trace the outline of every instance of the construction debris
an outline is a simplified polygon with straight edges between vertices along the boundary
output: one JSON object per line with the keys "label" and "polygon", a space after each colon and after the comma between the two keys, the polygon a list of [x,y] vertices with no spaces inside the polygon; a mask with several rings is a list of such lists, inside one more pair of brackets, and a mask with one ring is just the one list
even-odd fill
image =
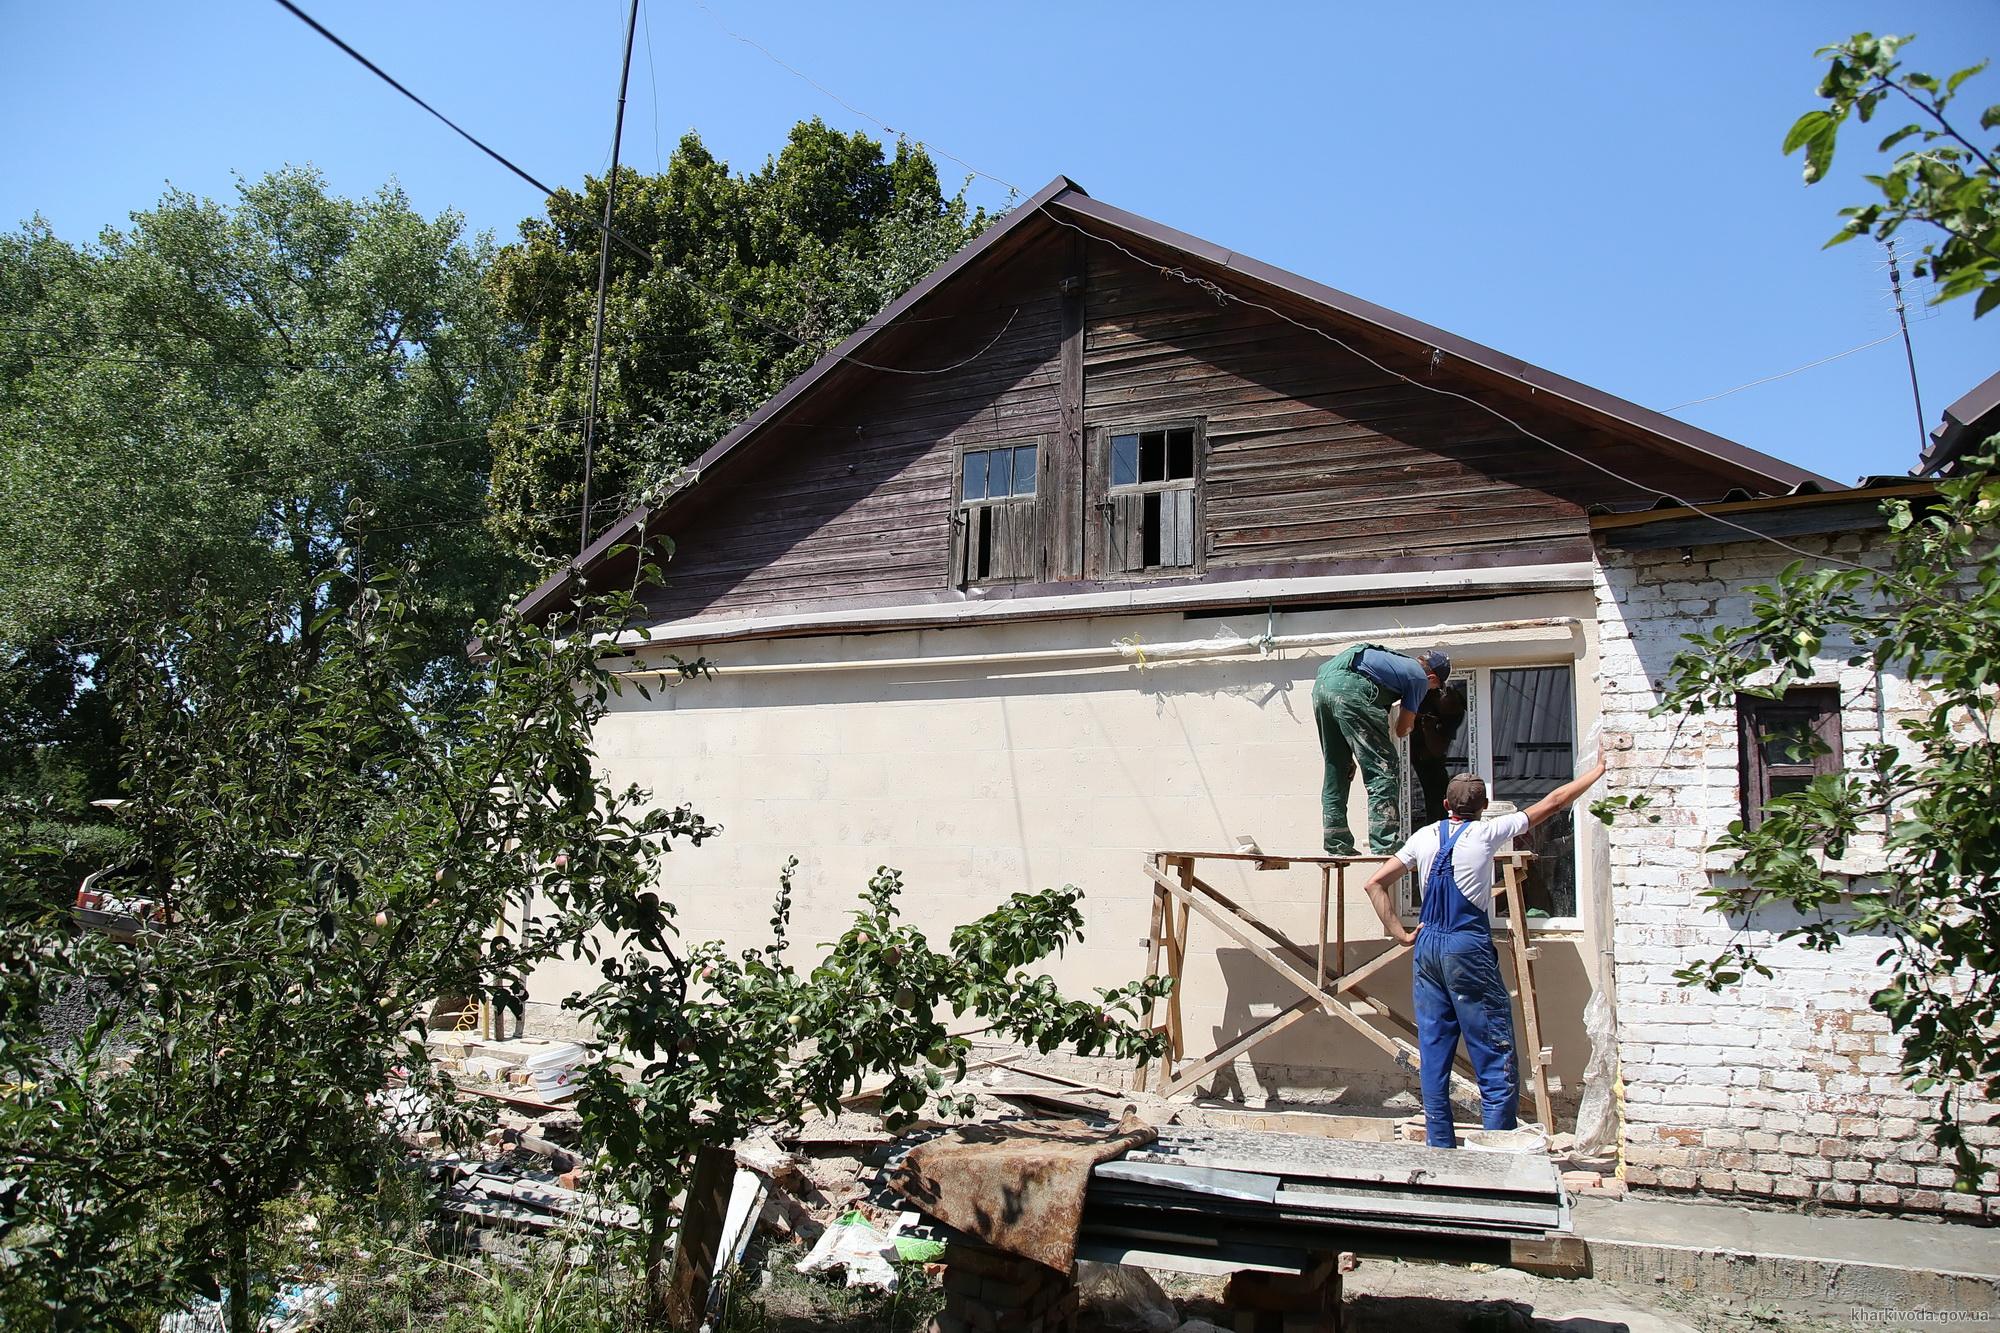
{"label": "construction debris", "polygon": [[1076,1257],[1077,1230],[1091,1183],[1093,1166],[1155,1140],[1158,1131],[1133,1117],[1114,1127],[1075,1120],[1045,1121],[1028,1120],[961,1127],[917,1146],[889,1179],[891,1187],[930,1217],[1011,1254],[1034,1260],[1067,1275]]}
{"label": "construction debris", "polygon": [[898,1257],[895,1236],[901,1225],[901,1219],[888,1231],[877,1228],[858,1212],[850,1212],[827,1229],[807,1255],[796,1264],[797,1272],[810,1273],[839,1269],[845,1272],[845,1285],[849,1287],[863,1286],[891,1292],[897,1290],[898,1276],[895,1266]]}

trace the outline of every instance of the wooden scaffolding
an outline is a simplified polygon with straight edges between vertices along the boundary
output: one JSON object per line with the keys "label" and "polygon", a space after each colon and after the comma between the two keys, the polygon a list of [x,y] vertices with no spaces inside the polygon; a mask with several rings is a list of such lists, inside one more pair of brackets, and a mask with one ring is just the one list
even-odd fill
{"label": "wooden scaffolding", "polygon": [[[1412,950],[1396,944],[1350,971],[1347,966],[1346,909],[1348,867],[1360,866],[1372,875],[1382,857],[1273,856],[1258,852],[1161,851],[1147,856],[1144,868],[1153,890],[1147,974],[1172,978],[1162,1022],[1157,1003],[1148,1023],[1166,1035],[1168,1049],[1158,1066],[1159,1091],[1167,1097],[1182,1092],[1313,1013],[1325,1013],[1349,1026],[1413,1077],[1421,1064],[1413,1020],[1363,985]],[[1182,1017],[1183,984],[1193,917],[1202,917],[1301,992],[1296,1001],[1198,1057],[1188,1059]],[[1538,950],[1529,942],[1522,893],[1530,853],[1501,853],[1495,893],[1505,898],[1508,927],[1506,940],[1495,940],[1512,963],[1512,997],[1517,1005],[1516,1042],[1524,1101],[1531,1093],[1535,1120],[1553,1133],[1551,1049],[1544,1045],[1532,974]],[[1260,871],[1310,865],[1319,869],[1318,932],[1312,948],[1304,948],[1201,878],[1195,871],[1200,860],[1251,863]],[[1453,1073],[1454,1088],[1476,1092],[1470,1063],[1460,1054]]]}

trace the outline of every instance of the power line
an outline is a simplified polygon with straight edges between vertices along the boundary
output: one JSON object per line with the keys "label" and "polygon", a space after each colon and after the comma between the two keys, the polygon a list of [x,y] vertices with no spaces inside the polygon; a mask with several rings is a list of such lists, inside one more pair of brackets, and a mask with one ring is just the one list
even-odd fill
{"label": "power line", "polygon": [[611,242],[623,124],[632,53],[641,0],[630,0],[625,36],[606,189],[595,298],[587,409],[583,427],[582,515],[580,523],[579,554],[589,546],[590,489],[601,378],[603,340]]}
{"label": "power line", "polygon": [[1751,381],[1717,393],[1676,404],[1660,410],[1664,412],[1674,412],[1689,407],[1713,401],[1755,387],[1782,379],[1854,354],[1892,340],[1900,335],[1892,333],[1882,337],[1788,370]]}
{"label": "power line", "polygon": [[[549,198],[557,193],[513,162],[454,123],[308,15],[290,0],[275,1],[384,81]],[[677,267],[660,264],[652,254],[608,224],[592,218],[592,224],[641,260],[649,270],[661,271],[699,293],[730,308],[747,321],[806,350],[816,350],[797,334],[769,323],[724,294],[707,289]],[[964,361],[933,369],[890,367],[845,356],[841,359],[880,372],[909,375],[932,375],[949,373],[963,367]],[[942,154],[973,169],[951,154]],[[999,177],[988,177],[1008,185]]]}
{"label": "power line", "polygon": [[509,171],[536,189],[546,197],[557,193],[528,172],[460,126],[328,29],[290,0],[276,0],[277,3],[339,49]]}
{"label": "power line", "polygon": [[1635,489],[1671,500],[1704,518],[1808,559],[1871,573],[1879,572],[1867,566],[1822,553],[1811,552],[1709,511],[1669,491],[1634,480],[1585,455],[1553,441],[1475,397],[1423,381],[1380,362],[1339,337],[1296,318],[1275,307],[1229,292],[1210,280],[1187,273],[1184,269],[1160,264],[1107,237],[1101,236],[1056,214],[1046,203],[1038,209],[1059,225],[1111,247],[1150,269],[1208,292],[1221,301],[1232,302],[1260,310],[1336,346],[1386,374],[1429,392],[1464,401],[1510,426],[1520,434]]}

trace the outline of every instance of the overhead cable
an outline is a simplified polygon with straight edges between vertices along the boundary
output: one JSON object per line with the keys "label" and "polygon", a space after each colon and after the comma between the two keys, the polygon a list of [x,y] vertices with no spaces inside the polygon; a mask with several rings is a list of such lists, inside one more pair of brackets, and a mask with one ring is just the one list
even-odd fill
{"label": "overhead cable", "polygon": [[1717,393],[1673,405],[1660,410],[1664,412],[1674,412],[1689,407],[1717,400],[1745,390],[1788,377],[1896,339],[1900,334],[1893,333],[1780,373],[1754,380]]}

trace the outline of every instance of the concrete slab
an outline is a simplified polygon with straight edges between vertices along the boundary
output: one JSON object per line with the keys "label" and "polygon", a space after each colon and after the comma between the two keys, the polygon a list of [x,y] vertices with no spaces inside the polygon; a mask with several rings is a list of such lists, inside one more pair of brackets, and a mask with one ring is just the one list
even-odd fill
{"label": "concrete slab", "polygon": [[1572,1225],[1590,1249],[1593,1277],[1628,1289],[1672,1291],[1713,1303],[1813,1315],[1838,1315],[1875,1324],[1889,1317],[2000,1316],[2000,1235],[1987,1228],[1894,1219],[1811,1215],[1645,1198],[1610,1199],[1576,1198]]}

